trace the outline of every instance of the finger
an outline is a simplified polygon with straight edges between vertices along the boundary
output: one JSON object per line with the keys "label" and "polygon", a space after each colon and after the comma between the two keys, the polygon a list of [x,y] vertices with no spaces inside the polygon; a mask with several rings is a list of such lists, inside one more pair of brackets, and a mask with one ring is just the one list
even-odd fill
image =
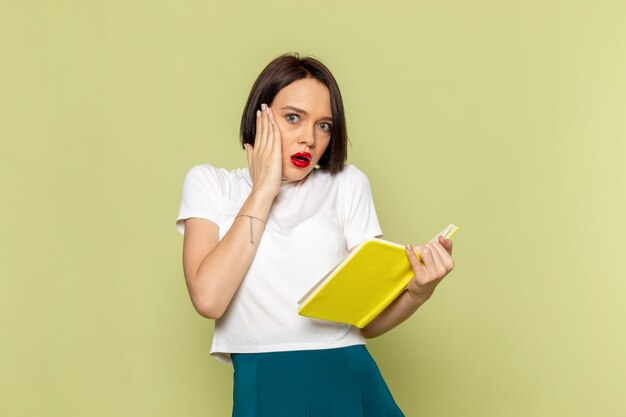
{"label": "finger", "polygon": [[272,126],[270,116],[270,109],[268,105],[266,103],[265,108],[264,117],[265,115],[264,121],[266,130],[265,131],[265,141],[266,147],[270,147],[273,145],[271,140],[272,138]]}
{"label": "finger", "polygon": [[265,150],[267,142],[266,137],[267,139],[267,113],[265,109],[265,105],[263,103],[261,112],[260,123],[261,124],[260,131],[258,131],[258,139],[259,141],[258,146],[255,142],[255,147],[259,153],[263,153]]}
{"label": "finger", "polygon": [[255,149],[259,149],[261,142],[260,138],[261,134],[262,124],[262,114],[261,110],[257,110],[256,125],[254,144]]}
{"label": "finger", "polygon": [[275,147],[279,159],[282,155],[282,137],[280,129],[278,124],[274,116],[274,112],[270,109],[271,119],[273,123],[273,133],[274,149]]}
{"label": "finger", "polygon": [[268,106],[267,108],[269,123],[270,121],[270,126],[275,126],[275,123],[273,111],[272,112],[271,106]]}
{"label": "finger", "polygon": [[271,126],[269,118],[269,109],[266,103],[265,107],[265,111],[263,113],[263,135],[264,153],[270,151],[272,144],[270,140],[271,132]]}
{"label": "finger", "polygon": [[431,251],[436,266],[443,266],[443,261],[438,249],[435,247],[434,243],[431,243],[427,244],[428,247]]}
{"label": "finger", "polygon": [[450,255],[444,247],[438,242],[436,242],[431,245],[437,250],[437,251],[443,265],[448,271],[452,269],[454,265],[454,263]]}
{"label": "finger", "polygon": [[433,271],[436,266],[435,261],[433,257],[432,249],[430,248],[426,245],[424,245],[420,250],[419,252],[424,264],[425,268],[429,271]]}
{"label": "finger", "polygon": [[447,239],[442,236],[439,236],[438,241],[445,249],[451,256],[452,252],[452,249],[453,243],[451,239]]}
{"label": "finger", "polygon": [[405,247],[408,259],[416,277],[424,277],[426,272],[424,266],[418,257],[416,253],[415,249],[411,244],[407,244]]}
{"label": "finger", "polygon": [[270,107],[267,107],[268,134],[267,143],[268,148],[268,152],[272,153],[273,150],[276,146],[275,136],[276,126],[275,122],[273,119],[273,115]]}
{"label": "finger", "polygon": [[[441,249],[444,253],[445,251],[442,246],[440,250],[434,245],[439,245],[438,241],[435,243],[430,243],[427,245],[433,255],[434,263],[433,268],[429,270],[438,278],[442,278],[444,276],[449,272],[449,268],[447,266],[447,260],[443,258],[440,252]],[[450,256],[446,252],[446,257]]]}
{"label": "finger", "polygon": [[431,256],[432,254],[433,262],[432,267],[428,267],[430,273],[435,275],[440,276],[444,275],[447,271],[441,258],[441,256],[437,249],[433,246],[432,242],[425,245],[429,249]]}

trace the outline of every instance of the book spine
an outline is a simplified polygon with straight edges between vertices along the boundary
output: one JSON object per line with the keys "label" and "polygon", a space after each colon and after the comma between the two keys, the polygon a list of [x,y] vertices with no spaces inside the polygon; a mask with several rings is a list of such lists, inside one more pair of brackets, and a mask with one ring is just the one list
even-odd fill
{"label": "book spine", "polygon": [[359,328],[363,328],[376,317],[388,306],[401,294],[406,287],[406,283],[398,286],[395,291],[390,293],[389,296],[382,300],[381,302],[359,321],[355,324]]}

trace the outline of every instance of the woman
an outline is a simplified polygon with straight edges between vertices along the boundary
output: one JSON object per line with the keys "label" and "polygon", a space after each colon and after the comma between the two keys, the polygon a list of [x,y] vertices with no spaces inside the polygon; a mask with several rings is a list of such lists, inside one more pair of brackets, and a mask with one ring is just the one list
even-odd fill
{"label": "woman", "polygon": [[[210,354],[234,366],[234,397],[233,416],[297,417],[302,416],[402,416],[375,363],[365,347],[365,339],[381,335],[406,319],[429,298],[438,283],[454,266],[451,256],[452,243],[440,236],[439,241],[414,248],[408,245],[406,252],[416,274],[403,294],[363,329],[301,316],[297,313],[297,300],[354,247],[368,238],[382,235],[376,214],[367,177],[353,165],[344,165],[347,153],[347,134],[341,95],[335,79],[327,68],[317,59],[295,55],[279,56],[263,70],[252,87],[241,121],[241,141],[247,153],[248,168],[229,171],[204,164],[191,168],[185,178],[182,201],[176,225],[184,237],[183,260],[184,274],[192,303],[200,315],[217,321]],[[415,256],[414,249],[420,253],[423,263]]]}

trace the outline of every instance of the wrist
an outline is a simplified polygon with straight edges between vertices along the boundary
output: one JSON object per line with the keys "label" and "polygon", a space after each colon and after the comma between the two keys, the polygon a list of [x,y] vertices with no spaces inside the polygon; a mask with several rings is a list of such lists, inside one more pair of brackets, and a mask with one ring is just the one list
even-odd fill
{"label": "wrist", "polygon": [[423,304],[431,297],[432,293],[426,294],[428,293],[416,293],[407,288],[407,290],[408,296],[411,302],[416,305],[419,306]]}
{"label": "wrist", "polygon": [[248,198],[248,199],[253,201],[257,204],[266,205],[272,206],[271,205],[277,194],[269,189],[257,188],[253,188]]}
{"label": "wrist", "polygon": [[253,187],[252,192],[251,190],[250,196],[255,199],[259,199],[259,200],[268,202],[272,203],[278,193],[278,190],[274,190],[267,187],[263,188],[264,187]]}

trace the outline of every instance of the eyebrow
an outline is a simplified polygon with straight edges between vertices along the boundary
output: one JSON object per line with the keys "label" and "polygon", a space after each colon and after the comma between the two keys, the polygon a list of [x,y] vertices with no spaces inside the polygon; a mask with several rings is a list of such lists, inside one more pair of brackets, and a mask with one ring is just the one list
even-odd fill
{"label": "eyebrow", "polygon": [[[305,110],[298,108],[294,106],[285,106],[281,108],[281,110],[285,110],[287,109],[292,110],[299,113],[306,115],[308,115],[308,111],[307,113]],[[332,121],[333,120],[332,117],[325,116],[325,117],[320,118],[320,120],[328,120]]]}

